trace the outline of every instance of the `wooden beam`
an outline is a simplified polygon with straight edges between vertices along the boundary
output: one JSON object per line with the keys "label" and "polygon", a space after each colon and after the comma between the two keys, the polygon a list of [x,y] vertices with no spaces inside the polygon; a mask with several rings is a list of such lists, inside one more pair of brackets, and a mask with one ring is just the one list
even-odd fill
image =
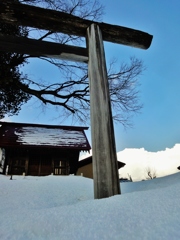
{"label": "wooden beam", "polygon": [[108,82],[106,64],[102,37],[100,29],[98,25],[92,24],[87,31],[87,38],[89,53],[89,64],[88,73],[90,81],[90,98],[91,120],[92,149],[93,159],[93,167],[94,189],[94,197],[98,199],[112,196],[120,193],[120,186],[119,182],[117,160],[115,142],[113,123],[112,116],[110,98]]}
{"label": "wooden beam", "polygon": [[148,49],[150,45],[152,40],[152,36],[147,33],[137,30],[105,23],[101,23],[95,22],[77,17],[67,13],[51,10],[41,8],[13,2],[9,0],[1,0],[0,5],[0,20],[6,22],[12,23],[24,26],[34,27],[35,28],[44,29],[56,32],[61,32],[66,34],[75,35],[83,37],[86,37],[86,31],[89,26],[94,23],[100,26],[102,33],[103,40],[111,42],[144,49]]}
{"label": "wooden beam", "polygon": [[9,52],[15,52],[23,54],[28,54],[32,56],[35,56],[40,57],[40,56],[67,60],[81,62],[87,63],[88,61],[88,53],[86,48],[70,46],[68,45],[60,44],[32,39],[25,38],[21,37],[17,37],[6,35],[4,35],[0,34],[0,51]]}
{"label": "wooden beam", "polygon": [[25,175],[27,176],[28,175],[29,161],[29,155],[27,154],[25,158]]}

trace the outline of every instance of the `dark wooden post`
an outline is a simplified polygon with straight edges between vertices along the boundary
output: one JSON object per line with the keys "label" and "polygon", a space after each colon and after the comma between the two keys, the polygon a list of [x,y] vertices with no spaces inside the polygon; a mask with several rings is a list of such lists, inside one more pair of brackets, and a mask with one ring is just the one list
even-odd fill
{"label": "dark wooden post", "polygon": [[116,151],[111,107],[106,65],[105,56],[101,31],[97,24],[92,24],[87,30],[87,38],[89,55],[88,70],[90,82],[90,97],[91,119],[92,148],[93,156],[93,167],[94,189],[94,196],[96,199],[108,197],[118,194],[120,194],[120,186],[118,176],[118,172]]}
{"label": "dark wooden post", "polygon": [[29,175],[28,174],[29,161],[29,157],[28,153],[26,153],[25,162],[25,176]]}

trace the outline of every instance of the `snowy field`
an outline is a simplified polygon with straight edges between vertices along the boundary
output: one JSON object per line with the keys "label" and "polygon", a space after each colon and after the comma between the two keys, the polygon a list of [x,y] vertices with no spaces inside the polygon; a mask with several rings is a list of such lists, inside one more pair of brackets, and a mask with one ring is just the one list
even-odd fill
{"label": "snowy field", "polygon": [[9,180],[10,176],[4,176],[0,175],[0,240],[26,240],[30,239],[45,240],[96,240],[101,240],[105,239],[112,240],[128,239],[132,240],[147,239],[155,240],[164,239],[169,240],[180,239],[180,172],[176,174],[147,181],[121,183],[122,195],[119,195],[104,199],[98,200],[93,200],[93,180],[78,176],[59,176],[33,177],[13,176],[13,180]]}

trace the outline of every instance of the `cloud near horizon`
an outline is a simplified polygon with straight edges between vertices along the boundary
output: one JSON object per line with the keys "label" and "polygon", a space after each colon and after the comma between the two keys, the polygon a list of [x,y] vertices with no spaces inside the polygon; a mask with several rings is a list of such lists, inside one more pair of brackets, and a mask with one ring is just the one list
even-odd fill
{"label": "cloud near horizon", "polygon": [[[147,151],[143,148],[137,149],[139,148],[127,148],[117,153],[117,159],[122,162],[126,163],[125,167],[121,168],[119,171],[120,177],[127,178],[129,173],[134,181],[140,181],[144,179],[146,179],[147,175],[146,169],[149,168],[156,173],[156,177],[160,177],[168,175],[175,173],[179,171],[177,168],[180,164],[180,144],[174,144],[176,145],[172,148],[167,148],[163,151],[153,152],[149,152]],[[81,160],[87,157],[92,155],[92,151],[91,149],[90,153],[85,153],[81,154],[80,159]]]}
{"label": "cloud near horizon", "polygon": [[144,149],[145,148],[137,149],[126,149],[122,151],[117,153],[117,157],[119,161],[126,163],[126,166],[119,171],[120,172],[120,176],[127,177],[127,174],[130,174],[133,179],[133,180],[138,181],[144,179],[146,179],[147,175],[146,169],[149,168],[153,171],[155,171],[157,177],[160,177],[172,174],[178,172],[177,168],[180,164],[180,144],[174,144],[176,145],[172,148],[167,148],[163,151],[153,152],[149,152]]}

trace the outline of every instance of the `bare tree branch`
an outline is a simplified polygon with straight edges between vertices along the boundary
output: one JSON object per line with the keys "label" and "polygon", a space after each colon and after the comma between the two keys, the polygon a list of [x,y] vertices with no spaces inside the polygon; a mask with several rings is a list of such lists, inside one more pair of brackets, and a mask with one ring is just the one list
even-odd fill
{"label": "bare tree branch", "polygon": [[[62,115],[67,117],[71,116],[81,121],[87,120],[89,117],[89,108],[90,104],[89,93],[89,83],[86,64],[74,63],[66,61],[52,59],[43,57],[38,58],[58,68],[59,70],[59,80],[52,79],[40,81],[39,79],[32,79],[28,76],[24,75],[21,82],[14,82],[22,91],[30,96],[33,96],[40,100],[43,104],[47,105],[60,106]],[[131,126],[131,114],[140,112],[142,106],[139,102],[139,79],[138,79],[144,69],[142,61],[134,57],[130,59],[129,65],[128,63],[122,63],[118,70],[116,61],[112,61],[109,66],[108,72],[109,86],[114,119],[119,122],[120,122],[125,126]],[[99,21],[101,20],[104,9],[98,0],[71,0],[67,1],[61,0],[20,0],[19,2],[43,7],[62,11],[81,17],[81,18]],[[30,28],[28,28],[28,34],[41,41],[47,39],[53,42],[64,44],[75,44],[76,46],[84,44],[85,45],[81,38],[65,34]],[[35,57],[27,55],[21,56],[24,61]]]}
{"label": "bare tree branch", "polygon": [[156,178],[156,173],[155,169],[152,169],[149,167],[146,168],[146,172],[147,176],[146,179],[148,179],[148,180]]}
{"label": "bare tree branch", "polygon": [[[43,83],[26,78],[24,78],[25,88],[22,84],[20,87],[25,92],[39,99],[45,104],[57,105],[62,106],[68,111],[74,114],[79,111],[78,118],[83,119],[84,115],[89,116],[90,99],[89,98],[89,82],[87,74],[87,67],[80,65],[74,65],[70,64],[69,66],[60,63],[61,73],[63,72],[63,68],[65,67],[65,74],[64,72],[65,79],[64,81],[54,82],[51,79],[51,83],[46,83],[44,80]],[[139,103],[138,94],[138,80],[137,78],[143,69],[143,65],[141,61],[135,58],[131,58],[130,64],[122,64],[118,72],[115,72],[114,67],[115,62],[111,62],[109,71],[108,72],[108,76],[110,89],[110,93],[114,118],[116,121],[120,122],[125,126],[131,126],[130,118],[132,113],[139,112],[142,107]],[[68,76],[67,73],[67,69],[69,69]],[[30,86],[36,86],[33,88]],[[47,61],[52,61],[47,59]]]}

